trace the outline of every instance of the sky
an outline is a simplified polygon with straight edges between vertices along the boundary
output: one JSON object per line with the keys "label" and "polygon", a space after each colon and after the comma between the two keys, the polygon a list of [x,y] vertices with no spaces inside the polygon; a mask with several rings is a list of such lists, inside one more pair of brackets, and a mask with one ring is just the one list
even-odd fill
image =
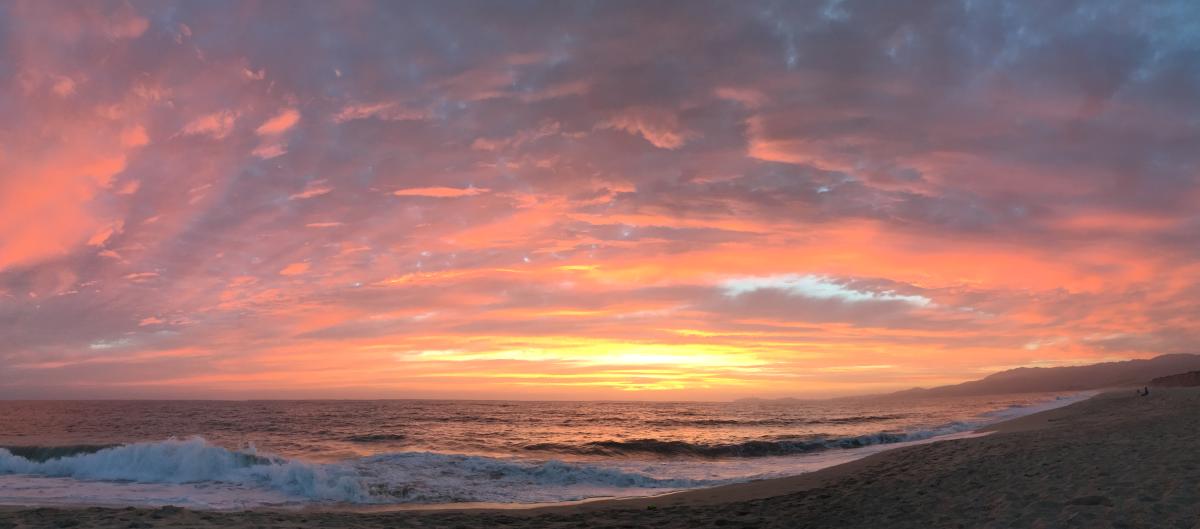
{"label": "sky", "polygon": [[0,3],[0,398],[309,398],[724,399],[751,396],[836,396],[960,382],[1019,365],[1053,366],[1198,351],[1200,318],[1200,4],[1193,2],[895,1],[729,2],[517,1],[357,2],[56,2],[18,0]]}

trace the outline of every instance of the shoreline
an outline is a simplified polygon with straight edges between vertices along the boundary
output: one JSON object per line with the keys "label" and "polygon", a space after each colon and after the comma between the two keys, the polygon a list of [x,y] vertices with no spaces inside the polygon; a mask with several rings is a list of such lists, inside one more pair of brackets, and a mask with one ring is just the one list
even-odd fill
{"label": "shoreline", "polygon": [[1062,406],[996,422],[973,430],[916,441],[884,445],[876,452],[827,467],[796,475],[753,480],[709,487],[671,492],[652,496],[617,498],[599,498],[521,508],[457,508],[449,505],[439,509],[437,504],[429,504],[427,509],[397,509],[397,511],[413,510],[424,512],[459,511],[519,511],[527,511],[531,514],[568,512],[587,512],[614,509],[636,509],[681,506],[697,506],[750,501],[811,490],[841,479],[861,469],[887,462],[897,452],[911,447],[933,445],[939,443],[971,440],[995,434],[1029,431],[1052,427],[1061,418],[1070,414],[1068,409],[1108,394],[1099,392]]}
{"label": "shoreline", "polygon": [[[354,503],[268,504],[238,508],[215,508],[184,505],[126,504],[119,500],[70,502],[64,498],[50,501],[0,505],[0,511],[47,508],[56,509],[117,508],[152,509],[164,507],[173,507],[206,512],[238,512],[255,511],[289,513],[306,513],[325,512],[367,514],[397,512],[413,512],[430,513],[456,511],[519,513],[523,511],[592,510],[599,508],[620,508],[625,505],[692,504],[691,498],[712,496],[709,490],[739,498],[761,497],[760,493],[745,494],[739,491],[771,487],[773,483],[789,483],[793,480],[838,468],[862,459],[913,446],[977,437],[990,434],[986,429],[1015,419],[1002,415],[1012,409],[1031,415],[1069,406],[1092,397],[1096,392],[1082,392],[1012,408],[999,408],[984,415],[999,415],[990,422],[975,422],[969,429],[898,442],[871,444],[857,448],[835,449],[811,455],[820,456],[799,468],[778,472],[774,475],[730,479],[725,483],[696,488],[664,491],[646,495],[604,496],[558,501],[534,502],[493,502],[489,501],[442,503]],[[775,456],[790,461],[793,457],[807,458],[803,456]]]}
{"label": "shoreline", "polygon": [[996,423],[979,429],[985,435],[893,448],[810,473],[637,498],[597,499],[570,503],[513,508],[446,506],[434,509],[370,511],[315,509],[286,510],[200,511],[181,508],[0,507],[0,528],[93,526],[97,527],[288,527],[300,529],[335,526],[376,527],[652,527],[659,529],[726,526],[736,520],[748,527],[876,527],[882,523],[897,527],[975,527],[984,519],[1010,520],[990,527],[1039,527],[1074,527],[1096,527],[1097,515],[1151,510],[1155,520],[1200,515],[1200,491],[1193,484],[1200,481],[1200,454],[1192,456],[1193,440],[1200,432],[1200,388],[1196,389],[1159,390],[1146,399],[1123,392],[1104,393],[1060,407]]}
{"label": "shoreline", "polygon": [[[711,496],[706,491],[719,491],[723,493],[745,489],[757,489],[759,484],[767,486],[829,471],[834,475],[841,474],[834,470],[866,459],[884,455],[890,452],[916,446],[981,437],[994,433],[983,429],[1008,422],[1007,420],[978,429],[918,440],[869,446],[847,450],[856,451],[863,450],[869,453],[808,472],[790,475],[766,478],[760,478],[706,487],[673,491],[644,496],[598,497],[567,501],[540,503],[519,503],[481,502],[406,504],[311,506],[304,506],[297,509],[275,508],[248,509],[275,512],[333,512],[364,513],[417,512],[425,513],[466,511],[473,512],[504,512],[512,514],[526,511],[535,512],[547,512],[579,510],[583,511],[619,508],[667,505],[690,505],[707,503],[695,499]],[[732,496],[750,499],[760,497],[756,492],[748,495],[735,491]]]}

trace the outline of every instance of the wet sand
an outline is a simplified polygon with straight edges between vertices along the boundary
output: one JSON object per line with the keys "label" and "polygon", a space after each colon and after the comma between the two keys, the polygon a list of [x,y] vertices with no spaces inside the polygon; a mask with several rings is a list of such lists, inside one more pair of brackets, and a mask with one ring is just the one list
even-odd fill
{"label": "wet sand", "polygon": [[0,528],[67,527],[148,528],[152,527],[307,528],[327,527],[370,528],[534,528],[583,528],[588,527],[677,529],[706,527],[737,528],[1060,528],[1200,527],[1200,389],[1164,389],[1142,398],[1130,391],[1104,394],[1080,403],[1003,423],[988,429],[992,435],[901,448],[809,474],[640,499],[604,501],[522,510],[463,510],[362,513],[330,511],[284,512],[204,512],[174,508],[152,509],[0,509]]}

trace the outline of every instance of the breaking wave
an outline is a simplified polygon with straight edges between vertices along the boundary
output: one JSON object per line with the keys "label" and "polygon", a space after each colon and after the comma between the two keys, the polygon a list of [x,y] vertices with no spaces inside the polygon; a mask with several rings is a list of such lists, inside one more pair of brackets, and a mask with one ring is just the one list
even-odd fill
{"label": "breaking wave", "polygon": [[646,421],[646,425],[667,427],[678,426],[696,426],[700,427],[713,426],[719,427],[724,426],[795,426],[833,424],[851,424],[887,421],[902,419],[909,416],[904,414],[893,414],[891,415],[866,415],[828,418],[820,419],[771,418],[767,419],[667,419]]}
{"label": "breaking wave", "polygon": [[526,450],[555,452],[567,454],[610,457],[648,454],[665,457],[743,458],[802,454],[832,449],[845,449],[918,440],[976,429],[976,424],[957,422],[935,429],[911,432],[883,432],[867,435],[827,439],[821,438],[770,440],[754,440],[737,443],[704,444],[672,440],[646,439],[598,441],[575,445],[552,443],[543,443],[526,446]]}
{"label": "breaking wave", "polygon": [[137,443],[103,448],[93,451],[66,451],[63,456],[43,459],[25,457],[8,449],[0,449],[0,473],[66,477],[82,480],[123,481],[142,483],[183,483],[216,482],[268,488],[294,496],[322,500],[360,502],[369,500],[369,494],[353,471],[337,465],[310,464],[246,451],[233,451],[210,444],[200,437],[183,440],[174,439],[151,443]]}
{"label": "breaking wave", "polygon": [[77,455],[94,453],[104,449],[115,447],[120,445],[109,444],[107,445],[75,445],[53,446],[18,446],[0,447],[0,450],[5,450],[12,455],[36,462],[43,462],[53,459],[73,456]]}
{"label": "breaking wave", "polygon": [[[973,420],[951,422],[930,428],[907,431],[883,431],[865,435],[832,438],[812,437],[789,439],[753,440],[736,443],[694,443],[676,440],[645,439],[596,441],[579,444],[539,443],[524,446],[525,450],[585,456],[619,457],[624,456],[688,457],[707,458],[747,458],[796,455],[835,449],[851,449],[875,445],[917,441],[974,430],[993,423],[1065,405],[1092,396],[1092,391],[1069,396],[1059,396],[1053,400],[1030,405],[1015,405],[981,414]],[[839,424],[849,422],[874,422],[901,418],[905,415],[864,415],[814,421],[809,424]]]}
{"label": "breaking wave", "polygon": [[188,439],[103,447],[24,447],[16,451],[0,448],[0,473],[65,478],[88,481],[176,484],[223,484],[276,491],[298,501],[318,501],[348,503],[433,503],[487,501],[559,501],[622,493],[628,489],[673,490],[710,485],[713,481],[682,479],[659,479],[640,474],[557,461],[531,462],[474,456],[413,452],[383,454],[336,464],[317,464],[282,458],[250,450],[232,451],[196,437]]}

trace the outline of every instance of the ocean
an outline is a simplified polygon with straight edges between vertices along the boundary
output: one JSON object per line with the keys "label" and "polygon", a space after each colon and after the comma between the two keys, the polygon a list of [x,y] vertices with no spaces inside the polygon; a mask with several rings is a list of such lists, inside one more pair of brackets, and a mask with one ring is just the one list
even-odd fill
{"label": "ocean", "polygon": [[971,435],[980,426],[1084,399],[1084,394],[1027,394],[985,397],[713,402],[560,402],[391,400],[369,401],[0,401],[0,505],[177,506],[206,509],[325,506],[387,508],[435,504],[524,504],[649,495],[812,471],[901,445]]}

